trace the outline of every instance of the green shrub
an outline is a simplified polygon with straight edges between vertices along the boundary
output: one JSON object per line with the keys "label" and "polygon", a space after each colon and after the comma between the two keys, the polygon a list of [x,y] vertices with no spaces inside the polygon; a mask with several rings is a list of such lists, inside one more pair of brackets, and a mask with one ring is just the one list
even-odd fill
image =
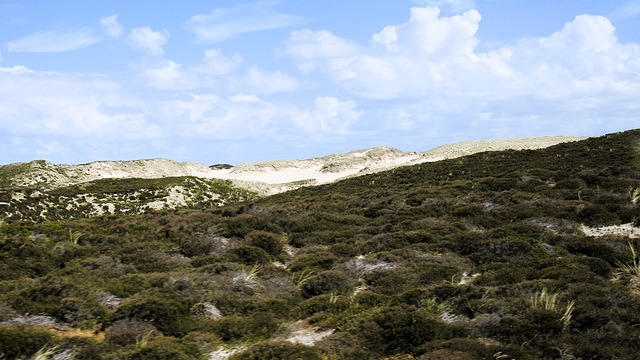
{"label": "green shrub", "polygon": [[145,321],[126,319],[122,319],[114,322],[105,332],[105,340],[111,343],[123,346],[139,343],[144,339],[149,339],[152,337],[161,336],[162,334],[151,322]]}
{"label": "green shrub", "polygon": [[421,284],[420,275],[415,270],[407,268],[394,268],[375,271],[365,275],[365,279],[367,284],[371,290],[386,295],[394,295],[416,287]]}
{"label": "green shrub", "polygon": [[269,232],[263,231],[253,231],[247,235],[248,244],[262,249],[266,251],[269,255],[276,256],[280,255],[284,250],[284,240],[277,235]]}
{"label": "green shrub", "polygon": [[267,339],[275,333],[279,326],[276,318],[272,314],[262,312],[255,313],[250,316],[230,316],[211,322],[211,329],[223,342],[232,342],[242,340],[249,341],[262,340]]}
{"label": "green shrub", "polygon": [[513,359],[525,359],[529,358],[520,346],[500,345],[491,345],[484,343],[480,340],[472,339],[457,338],[457,339],[430,342],[419,347],[417,351],[421,355],[416,359],[423,360],[456,360],[479,359],[494,359],[496,358],[508,360]]}
{"label": "green shrub", "polygon": [[62,315],[61,303],[62,299],[71,296],[82,291],[65,279],[50,276],[35,282],[32,286],[26,285],[20,292],[9,299],[9,303],[14,309],[20,313],[41,314],[45,314],[62,319]]}
{"label": "green shrub", "polygon": [[298,305],[295,310],[295,314],[297,318],[310,318],[314,322],[321,322],[329,319],[352,308],[352,304],[349,298],[345,296],[333,294],[327,294],[323,295],[319,295],[305,300]]}
{"label": "green shrub", "polygon": [[141,294],[122,302],[114,314],[111,315],[111,320],[115,322],[116,320],[127,319],[151,322],[155,326],[165,335],[181,337],[191,330],[192,325],[191,310],[192,303],[188,300],[180,298],[170,293],[150,292],[152,293]]}
{"label": "green shrub", "polygon": [[323,294],[333,293],[342,294],[351,294],[355,288],[355,283],[353,279],[341,272],[333,270],[327,270],[311,278],[302,285],[301,288],[302,295],[307,298]]}
{"label": "green shrub", "polygon": [[253,345],[246,350],[240,353],[232,355],[228,360],[296,360],[300,359],[309,360],[319,360],[323,359],[318,351],[317,351],[311,347],[300,344],[295,344],[285,341],[274,341],[276,342],[260,343]]}
{"label": "green shrub", "polygon": [[223,258],[226,261],[233,262],[237,262],[249,265],[258,264],[266,264],[270,262],[270,258],[268,253],[264,249],[257,247],[249,245],[243,245],[229,251]]}
{"label": "green shrub", "polygon": [[56,340],[48,331],[37,328],[19,325],[13,325],[9,326],[0,326],[0,358],[9,359],[19,359],[24,358],[33,354],[44,346],[52,344],[52,340]]}
{"label": "green shrub", "polygon": [[85,297],[74,297],[62,298],[60,306],[62,320],[68,323],[78,323],[89,320],[101,321],[106,314],[106,308],[98,302],[98,300],[94,298],[83,296]]}
{"label": "green shrub", "polygon": [[496,286],[514,284],[519,283],[526,279],[526,274],[524,268],[515,264],[507,263],[503,264],[495,263],[496,264],[491,264],[486,267],[486,271],[482,273],[479,277],[475,279],[474,284],[488,286]]}
{"label": "green shrub", "polygon": [[620,220],[617,214],[609,212],[605,206],[599,205],[592,205],[586,207],[582,209],[578,212],[578,220],[588,225],[601,225],[610,225],[618,223]]}
{"label": "green shrub", "polygon": [[151,339],[144,345],[133,352],[130,357],[131,360],[204,360],[207,358],[200,353],[199,349],[194,344],[186,343],[176,339],[163,337],[160,337]]}
{"label": "green shrub", "polygon": [[373,313],[365,318],[357,321],[357,324],[350,331],[355,332],[367,344],[370,349],[389,355],[401,352],[409,352],[414,348],[426,342],[449,337],[451,332],[444,323],[430,313],[407,306],[392,306]]}
{"label": "green shrub", "polygon": [[338,257],[332,253],[320,250],[312,253],[302,254],[299,255],[294,258],[289,268],[293,272],[305,271],[310,272],[319,272],[331,269],[338,259]]}

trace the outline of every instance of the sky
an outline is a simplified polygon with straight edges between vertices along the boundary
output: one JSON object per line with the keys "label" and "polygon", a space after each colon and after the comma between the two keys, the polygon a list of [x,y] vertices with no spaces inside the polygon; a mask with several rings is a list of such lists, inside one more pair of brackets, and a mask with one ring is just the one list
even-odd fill
{"label": "sky", "polygon": [[440,145],[464,141],[527,136],[596,136],[640,127],[640,0],[365,0],[265,0],[250,1],[204,0],[154,1],[0,0],[0,165],[42,159],[55,163],[77,164],[95,161],[158,158],[214,164],[281,159],[303,159],[383,145],[407,151],[425,151]]}

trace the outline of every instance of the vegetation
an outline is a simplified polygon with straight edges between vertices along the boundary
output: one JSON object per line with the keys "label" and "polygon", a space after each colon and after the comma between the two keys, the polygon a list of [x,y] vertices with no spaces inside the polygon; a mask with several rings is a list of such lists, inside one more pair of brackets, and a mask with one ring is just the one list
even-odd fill
{"label": "vegetation", "polygon": [[[637,272],[639,239],[618,235],[586,236],[581,226],[640,225],[640,208],[636,191],[640,186],[640,130],[635,130],[537,150],[488,152],[455,159],[400,168],[315,187],[308,187],[260,199],[247,197],[217,208],[194,203],[188,208],[131,215],[106,214],[90,218],[41,221],[7,218],[0,228],[0,358],[27,359],[65,353],[75,359],[204,359],[215,349],[242,348],[230,359],[634,359],[640,351],[640,279]],[[326,336],[307,346],[286,341],[293,325],[302,323],[326,331]],[[97,191],[128,193],[132,187],[115,181],[95,183]]]}
{"label": "vegetation", "polygon": [[[129,178],[113,178],[103,179],[51,189],[39,187],[27,188],[1,188],[0,193],[0,219],[39,221],[46,220],[51,221],[91,217],[106,214],[138,214],[161,209],[217,207],[229,203],[252,200],[257,197],[256,193],[235,186],[232,181],[216,179],[203,179],[192,177],[168,177],[153,179]],[[0,175],[4,173],[0,168]],[[5,168],[4,175],[8,174]]]}

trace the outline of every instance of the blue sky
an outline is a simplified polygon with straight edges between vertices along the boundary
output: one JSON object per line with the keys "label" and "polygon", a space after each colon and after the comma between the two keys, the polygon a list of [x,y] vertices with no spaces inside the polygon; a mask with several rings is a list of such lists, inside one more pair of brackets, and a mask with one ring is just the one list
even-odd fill
{"label": "blue sky", "polygon": [[83,163],[99,160],[126,160],[158,157],[209,164],[312,157],[382,145],[409,151],[423,151],[443,144],[461,141],[523,136],[570,135],[598,135],[640,127],[640,0],[625,1],[575,0],[422,0],[314,1],[290,0],[250,2],[186,0],[175,2],[109,0],[105,2],[25,0],[0,0],[0,164],[43,159],[56,163]]}

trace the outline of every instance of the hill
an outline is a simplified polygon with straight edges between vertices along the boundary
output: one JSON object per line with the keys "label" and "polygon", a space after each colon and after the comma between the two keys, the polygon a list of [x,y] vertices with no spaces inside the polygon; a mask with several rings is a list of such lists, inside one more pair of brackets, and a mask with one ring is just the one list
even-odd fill
{"label": "hill", "polygon": [[87,219],[48,222],[8,221],[0,227],[0,352],[7,358],[32,357],[38,350],[80,359],[427,359],[634,359],[640,351],[640,278],[637,231],[640,224],[640,129],[532,150],[489,151],[451,159],[406,166],[216,207],[154,212],[136,215],[105,215]]}
{"label": "hill", "polygon": [[540,148],[563,142],[579,140],[572,137],[538,137],[480,141],[447,145],[423,153],[405,152],[384,146],[303,160],[278,160],[239,164],[238,166],[207,166],[203,164],[159,159],[127,161],[101,161],[78,165],[55,165],[42,160],[0,166],[0,219],[51,220],[97,216],[104,214],[137,214],[153,210],[217,206],[231,202],[269,195],[302,187],[331,182],[344,178],[382,171],[399,166],[460,156],[485,150]]}

